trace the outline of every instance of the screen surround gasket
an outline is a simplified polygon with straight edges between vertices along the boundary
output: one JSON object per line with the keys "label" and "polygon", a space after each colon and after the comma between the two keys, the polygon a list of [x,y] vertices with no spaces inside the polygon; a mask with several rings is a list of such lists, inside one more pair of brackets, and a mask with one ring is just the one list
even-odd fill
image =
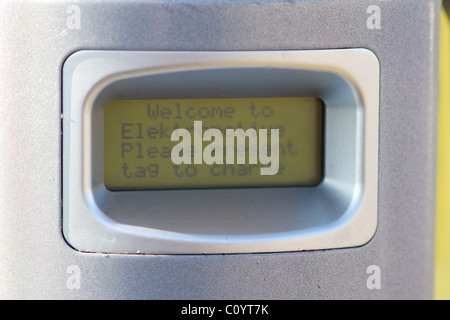
{"label": "screen surround gasket", "polygon": [[[379,66],[377,57],[367,49],[353,49],[266,51],[187,52],[78,51],[67,58],[63,68],[63,201],[62,224],[64,238],[75,249],[86,252],[160,254],[251,253],[327,249],[359,246],[368,242],[376,232],[378,205],[378,126],[379,102]],[[244,188],[208,190],[163,190],[111,192],[105,188],[103,180],[103,108],[107,102],[116,99],[142,99],[288,96],[293,94],[300,96],[316,96],[325,102],[324,179],[319,185],[312,187]]]}

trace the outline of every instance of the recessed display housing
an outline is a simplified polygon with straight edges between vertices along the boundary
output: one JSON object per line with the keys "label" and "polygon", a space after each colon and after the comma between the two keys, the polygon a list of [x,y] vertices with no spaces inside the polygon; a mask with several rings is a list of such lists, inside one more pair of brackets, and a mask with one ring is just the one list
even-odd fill
{"label": "recessed display housing", "polygon": [[[377,227],[379,76],[379,65],[376,56],[368,49],[350,49],[319,50],[212,52],[160,52],[78,51],[67,58],[63,70],[63,233],[68,243],[78,250],[88,252],[170,254],[203,254],[294,251],[350,247],[363,245],[371,239]],[[283,99],[288,97],[314,97],[323,102],[322,152],[320,157],[321,177],[320,182],[309,185],[272,185],[253,187],[196,188],[131,190],[112,190],[105,183],[105,128],[105,107],[113,101],[138,100],[215,99]]]}

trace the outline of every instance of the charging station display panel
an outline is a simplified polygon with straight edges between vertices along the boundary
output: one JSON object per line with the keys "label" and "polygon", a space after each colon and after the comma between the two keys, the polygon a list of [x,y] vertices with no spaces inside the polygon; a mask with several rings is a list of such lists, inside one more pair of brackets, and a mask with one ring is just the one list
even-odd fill
{"label": "charging station display panel", "polygon": [[147,100],[113,100],[106,104],[104,111],[104,181],[106,188],[113,191],[124,190],[191,188],[299,186],[313,186],[321,181],[323,168],[323,104],[321,100],[313,97],[277,97],[273,98],[169,99]]}

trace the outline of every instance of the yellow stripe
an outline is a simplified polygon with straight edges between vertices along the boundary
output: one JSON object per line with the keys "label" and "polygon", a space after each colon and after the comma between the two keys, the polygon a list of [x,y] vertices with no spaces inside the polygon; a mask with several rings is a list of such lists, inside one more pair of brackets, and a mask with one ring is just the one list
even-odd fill
{"label": "yellow stripe", "polygon": [[443,8],[441,14],[441,37],[440,60],[440,100],[439,123],[438,159],[437,220],[437,225],[436,264],[435,287],[435,298],[440,300],[445,299],[450,299],[450,22],[448,13],[450,8],[450,0],[443,3],[447,10]]}

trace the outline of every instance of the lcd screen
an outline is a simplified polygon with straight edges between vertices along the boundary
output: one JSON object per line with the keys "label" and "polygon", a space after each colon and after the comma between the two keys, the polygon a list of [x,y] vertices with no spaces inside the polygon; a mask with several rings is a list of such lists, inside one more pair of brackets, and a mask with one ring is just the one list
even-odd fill
{"label": "lcd screen", "polygon": [[156,100],[112,100],[104,108],[104,184],[111,191],[131,190],[197,188],[265,187],[290,186],[311,186],[321,182],[323,167],[323,130],[324,108],[321,100],[313,97],[277,97],[271,98],[162,99]]}

